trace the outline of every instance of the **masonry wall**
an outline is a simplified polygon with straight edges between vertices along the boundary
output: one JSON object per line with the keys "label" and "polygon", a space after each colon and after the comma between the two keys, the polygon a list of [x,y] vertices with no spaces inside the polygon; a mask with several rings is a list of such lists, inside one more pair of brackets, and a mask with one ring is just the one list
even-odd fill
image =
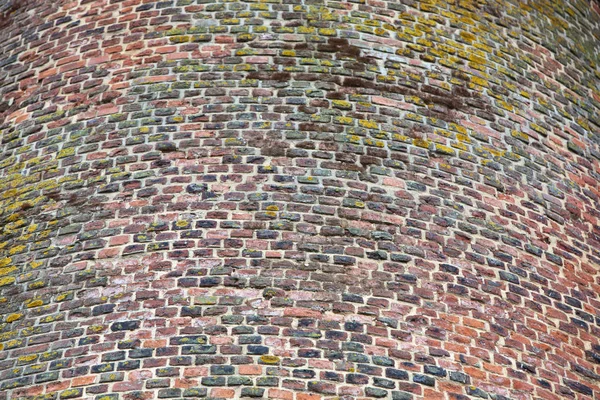
{"label": "masonry wall", "polygon": [[585,0],[358,0],[338,1],[316,0],[73,0],[37,1],[1,0],[0,11],[0,399],[47,399],[264,398],[294,400],[381,398],[392,399],[599,399],[600,395],[600,18],[598,6]]}

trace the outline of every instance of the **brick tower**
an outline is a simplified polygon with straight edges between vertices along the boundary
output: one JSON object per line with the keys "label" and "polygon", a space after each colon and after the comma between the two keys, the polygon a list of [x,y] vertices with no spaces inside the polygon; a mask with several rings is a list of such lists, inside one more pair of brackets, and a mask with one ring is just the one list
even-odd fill
{"label": "brick tower", "polygon": [[267,398],[288,400],[353,399],[468,399],[515,400],[600,399],[600,11],[587,0],[0,0],[0,399],[79,399],[110,400]]}

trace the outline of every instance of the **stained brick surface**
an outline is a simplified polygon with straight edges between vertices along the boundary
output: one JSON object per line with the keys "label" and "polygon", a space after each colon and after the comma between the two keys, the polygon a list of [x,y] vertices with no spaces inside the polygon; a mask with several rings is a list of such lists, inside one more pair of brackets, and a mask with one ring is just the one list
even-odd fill
{"label": "stained brick surface", "polygon": [[319,0],[1,0],[0,11],[0,399],[47,399],[264,398],[294,400],[382,398],[389,399],[600,399],[600,17],[597,4],[582,0],[357,0],[341,1]]}

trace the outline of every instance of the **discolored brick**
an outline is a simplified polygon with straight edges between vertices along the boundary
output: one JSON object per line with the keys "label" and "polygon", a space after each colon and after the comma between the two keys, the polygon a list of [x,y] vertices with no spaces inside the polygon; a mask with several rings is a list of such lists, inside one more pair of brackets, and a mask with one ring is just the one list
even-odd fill
{"label": "discolored brick", "polygon": [[32,1],[0,0],[0,399],[268,398],[314,400],[321,398],[468,399],[595,397],[598,392],[600,313],[598,309],[600,135],[598,34],[600,9],[594,0],[377,1],[230,1],[224,0]]}

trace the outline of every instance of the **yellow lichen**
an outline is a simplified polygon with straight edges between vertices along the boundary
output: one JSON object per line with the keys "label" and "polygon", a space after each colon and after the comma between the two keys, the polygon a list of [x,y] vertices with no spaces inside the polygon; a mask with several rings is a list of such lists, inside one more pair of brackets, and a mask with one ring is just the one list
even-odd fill
{"label": "yellow lichen", "polygon": [[15,282],[16,279],[13,277],[3,277],[5,278],[0,278],[0,287],[2,286],[6,286]]}
{"label": "yellow lichen", "polygon": [[23,316],[23,314],[19,313],[15,313],[10,315],[6,318],[6,322],[10,323],[18,320],[22,318]]}
{"label": "yellow lichen", "polygon": [[260,357],[260,361],[266,364],[275,364],[279,362],[280,360],[280,358],[276,356],[275,356],[264,355]]}
{"label": "yellow lichen", "polygon": [[413,145],[424,148],[428,148],[430,142],[427,140],[422,139],[418,138],[414,138],[412,142],[413,142]]}
{"label": "yellow lichen", "polygon": [[28,303],[27,302],[27,307],[30,308],[38,307],[44,304],[42,300],[38,299],[34,300],[33,300]]}

